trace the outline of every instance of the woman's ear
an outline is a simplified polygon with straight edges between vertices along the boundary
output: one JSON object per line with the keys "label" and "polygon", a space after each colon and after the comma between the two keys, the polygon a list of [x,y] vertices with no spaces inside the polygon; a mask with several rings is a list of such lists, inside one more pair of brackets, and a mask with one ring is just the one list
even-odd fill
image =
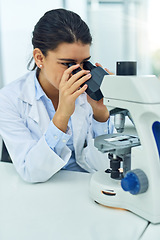
{"label": "woman's ear", "polygon": [[35,48],[33,51],[33,57],[38,68],[42,68],[43,66],[44,56],[40,49],[39,48]]}

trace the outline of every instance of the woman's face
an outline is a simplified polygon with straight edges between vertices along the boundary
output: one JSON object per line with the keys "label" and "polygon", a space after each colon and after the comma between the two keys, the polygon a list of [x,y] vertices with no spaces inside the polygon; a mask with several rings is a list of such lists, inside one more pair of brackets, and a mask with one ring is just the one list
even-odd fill
{"label": "woman's face", "polygon": [[67,68],[66,63],[70,63],[73,62],[77,64],[80,64],[81,68],[83,68],[83,63],[88,60],[90,59],[90,44],[83,44],[80,42],[77,42],[73,43],[61,43],[56,49],[52,51],[48,51],[47,57],[43,57],[42,68],[39,75],[39,80],[41,85],[44,90],[48,91],[52,89],[57,90],[59,89],[59,84],[61,80],[62,76],[64,72]]}

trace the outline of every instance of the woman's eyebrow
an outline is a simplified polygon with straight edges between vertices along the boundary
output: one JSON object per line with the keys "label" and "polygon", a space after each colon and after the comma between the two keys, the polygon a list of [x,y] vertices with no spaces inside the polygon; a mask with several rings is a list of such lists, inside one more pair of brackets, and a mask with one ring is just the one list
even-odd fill
{"label": "woman's eyebrow", "polygon": [[[58,58],[58,60],[72,62],[76,62],[77,60],[76,59],[64,58]],[[82,60],[84,61],[81,62],[89,60],[91,57],[90,55],[89,57],[88,57]]]}
{"label": "woman's eyebrow", "polygon": [[82,62],[85,61],[89,60],[91,57],[90,55],[89,57],[84,59]]}

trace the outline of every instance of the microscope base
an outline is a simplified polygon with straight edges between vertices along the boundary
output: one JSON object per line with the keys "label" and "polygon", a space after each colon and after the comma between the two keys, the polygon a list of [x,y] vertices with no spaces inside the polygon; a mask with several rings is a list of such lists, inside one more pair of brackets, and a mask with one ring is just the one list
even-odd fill
{"label": "microscope base", "polygon": [[121,185],[121,181],[110,178],[110,174],[102,171],[98,171],[92,175],[90,183],[90,194],[92,199],[98,203],[105,206],[115,208],[123,209],[128,210],[153,223],[160,223],[160,216],[153,210],[151,204],[149,207],[148,203],[145,203],[146,193],[137,195],[133,195],[128,192],[126,192],[122,189]]}

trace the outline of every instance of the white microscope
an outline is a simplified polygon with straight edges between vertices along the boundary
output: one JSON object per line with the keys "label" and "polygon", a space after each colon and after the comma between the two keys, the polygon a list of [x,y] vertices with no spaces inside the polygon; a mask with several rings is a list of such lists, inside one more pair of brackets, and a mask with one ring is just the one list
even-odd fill
{"label": "white microscope", "polygon": [[[100,136],[95,139],[95,145],[101,152],[106,153],[107,151],[110,159],[110,168],[105,171],[98,171],[92,175],[90,183],[90,192],[92,199],[101,204],[106,206],[126,209],[153,223],[160,223],[160,80],[154,76],[137,76],[134,74],[118,74],[118,76],[114,75],[105,75],[100,88],[104,96],[104,102],[106,106],[111,108],[110,114],[115,115],[116,125],[119,126],[123,125],[125,116],[129,116],[133,121],[137,132],[137,136],[131,135],[121,134],[123,126],[116,130],[121,133]],[[120,70],[120,65],[124,66],[123,62],[118,62],[117,65]],[[117,125],[117,120],[119,121]]]}

